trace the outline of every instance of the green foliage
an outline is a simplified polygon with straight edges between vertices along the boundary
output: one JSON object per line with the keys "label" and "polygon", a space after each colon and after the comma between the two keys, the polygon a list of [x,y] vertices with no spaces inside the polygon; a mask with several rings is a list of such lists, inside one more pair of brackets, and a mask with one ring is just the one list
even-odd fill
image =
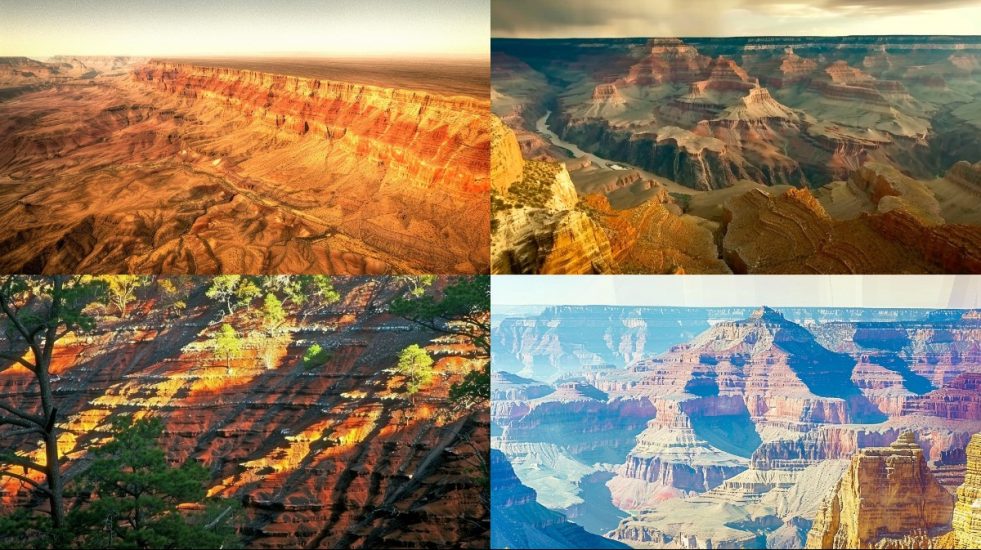
{"label": "green foliage", "polygon": [[243,342],[233,327],[229,324],[225,323],[211,341],[211,346],[216,356],[226,361],[226,367],[230,369],[231,360],[240,356],[243,349]]}
{"label": "green foliage", "polygon": [[136,298],[136,292],[140,289],[150,284],[152,279],[150,276],[134,275],[109,275],[100,278],[106,283],[107,292],[110,302],[117,307],[120,317],[126,317],[127,305]]}
{"label": "green foliage", "polygon": [[691,194],[680,193],[674,192],[670,192],[669,194],[681,208],[683,212],[687,212],[690,207],[691,201],[693,197]]}
{"label": "green foliage", "polygon": [[464,336],[479,348],[489,353],[490,276],[473,276],[459,277],[445,289],[441,297],[426,295],[409,298],[399,298],[393,301],[390,309],[392,313],[426,327],[443,333]]}
{"label": "green foliage", "polygon": [[165,314],[172,313],[179,316],[187,307],[186,301],[195,285],[194,279],[187,276],[161,276],[156,278],[156,284],[159,290],[160,300],[160,306]]}
{"label": "green foliage", "polygon": [[297,275],[295,276],[267,276],[261,277],[261,285],[264,290],[274,293],[282,297],[282,301],[298,305],[302,305],[311,300],[322,305],[329,305],[340,300],[340,294],[334,290],[331,277],[324,275]]}
{"label": "green foliage", "polygon": [[322,275],[314,275],[310,276],[303,276],[304,285],[307,291],[319,301],[321,305],[325,306],[330,305],[339,301],[341,297],[339,293],[334,289],[331,277]]}
{"label": "green foliage", "polygon": [[450,394],[456,407],[470,408],[490,397],[490,374],[489,370],[490,336],[490,276],[470,276],[458,278],[443,291],[442,296],[425,295],[417,297],[396,299],[389,310],[394,314],[401,316],[420,325],[442,333],[463,336],[484,353],[485,365],[479,370],[468,373],[463,382],[456,384],[451,388]]}
{"label": "green foliage", "polygon": [[423,296],[428,288],[432,286],[436,279],[436,275],[401,275],[393,277],[398,281],[408,286],[410,295],[417,298]]}
{"label": "green foliage", "polygon": [[220,301],[224,303],[228,314],[232,313],[236,304],[236,289],[243,276],[239,275],[220,275],[213,278],[210,285],[204,294],[210,299]]}
{"label": "green foliage", "polygon": [[256,298],[262,294],[262,289],[250,278],[245,277],[241,279],[234,292],[237,306],[242,307],[249,305]]}
{"label": "green foliage", "polygon": [[328,350],[322,349],[320,345],[315,343],[308,348],[304,354],[303,359],[303,364],[306,369],[310,369],[321,366],[331,359],[332,355]]}
{"label": "green foliage", "polygon": [[[235,543],[234,512],[238,506],[230,501],[206,501],[206,484],[210,475],[204,467],[193,461],[188,461],[178,468],[170,466],[163,451],[156,442],[162,432],[162,425],[158,419],[145,419],[134,422],[128,417],[118,417],[112,420],[112,439],[91,451],[92,462],[80,478],[74,490],[80,495],[91,495],[90,499],[70,512],[67,519],[68,528],[73,535],[73,546],[85,548],[218,548]],[[181,503],[205,503],[203,511],[187,512],[177,509]]]}
{"label": "green foliage", "polygon": [[286,313],[280,300],[273,293],[266,293],[261,311],[261,317],[264,329],[271,335],[274,334],[281,324],[285,321]]}
{"label": "green foliage", "polygon": [[430,382],[434,375],[433,364],[433,360],[425,350],[416,344],[412,344],[403,350],[400,354],[396,369],[398,373],[406,377],[407,392],[411,395],[416,394],[422,387]]}
{"label": "green foliage", "polygon": [[481,369],[472,371],[467,374],[462,382],[453,385],[449,393],[455,409],[473,409],[489,399],[491,387],[490,364],[486,363]]}
{"label": "green foliage", "polygon": [[7,516],[0,515],[0,548],[35,548],[40,549],[66,545],[60,541],[69,540],[64,532],[54,532],[49,517],[26,508],[16,508]]}
{"label": "green foliage", "polygon": [[94,326],[94,319],[84,311],[88,305],[103,299],[106,294],[106,283],[90,276],[34,276],[10,275],[0,277],[0,300],[5,306],[4,324],[9,337],[19,338],[12,336],[18,322],[30,333],[36,330],[51,327],[63,327],[64,331],[82,331],[91,330]]}

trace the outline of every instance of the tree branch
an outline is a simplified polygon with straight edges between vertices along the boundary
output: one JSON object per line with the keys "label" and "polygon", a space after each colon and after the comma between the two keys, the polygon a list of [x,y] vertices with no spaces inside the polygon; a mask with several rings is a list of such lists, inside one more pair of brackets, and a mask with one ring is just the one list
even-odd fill
{"label": "tree branch", "polygon": [[41,483],[26,476],[5,470],[0,470],[0,477],[10,477],[21,481],[32,486],[47,496],[51,495],[50,490]]}
{"label": "tree branch", "polygon": [[0,455],[0,463],[4,463],[40,472],[41,473],[47,474],[45,467],[35,462],[23,457],[16,455],[8,454],[6,455]]}
{"label": "tree branch", "polygon": [[43,436],[44,432],[40,428],[34,427],[29,428],[25,428],[17,430],[10,431],[0,434],[0,437],[11,437],[33,433],[37,433]]}
{"label": "tree branch", "polygon": [[0,359],[6,359],[13,362],[18,363],[27,368],[32,372],[36,372],[35,370],[35,366],[28,362],[21,356],[16,356],[12,354],[6,353],[0,353]]}
{"label": "tree branch", "polygon": [[16,417],[4,416],[0,416],[0,425],[13,425],[18,426],[24,428],[32,428],[39,427],[35,425],[35,424],[21,418]]}
{"label": "tree branch", "polygon": [[43,429],[45,425],[45,419],[40,416],[25,412],[0,402],[0,409],[4,410],[14,415],[32,423]]}

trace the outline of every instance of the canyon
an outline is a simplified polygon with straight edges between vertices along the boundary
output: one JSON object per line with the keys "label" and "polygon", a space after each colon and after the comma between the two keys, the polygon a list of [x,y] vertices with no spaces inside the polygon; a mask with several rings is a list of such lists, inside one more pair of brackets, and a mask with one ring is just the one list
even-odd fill
{"label": "canyon", "polygon": [[[976,520],[971,504],[976,498],[976,448],[981,430],[981,325],[976,311],[817,307],[706,308],[601,306],[509,307],[493,319],[491,441],[538,504],[593,534],[637,548],[804,547],[951,547],[959,536],[970,541]],[[584,539],[560,542],[567,548],[590,547]],[[507,525],[514,533],[534,525]]]}
{"label": "canyon", "polygon": [[981,215],[975,205],[981,197],[981,154],[973,138],[981,124],[975,105],[981,44],[973,37],[768,37],[716,39],[492,39],[492,111],[506,129],[493,132],[492,157],[507,185],[492,190],[492,272],[507,273],[975,273],[981,270]]}
{"label": "canyon", "polygon": [[0,225],[8,229],[0,242],[0,271],[11,273],[292,273],[365,274],[402,273],[480,273],[488,271],[489,215],[487,211],[490,138],[487,123],[489,104],[481,79],[487,67],[398,64],[363,66],[365,84],[358,81],[358,64],[310,60],[301,63],[275,59],[177,60],[79,57],[42,62],[24,58],[5,58],[0,65]]}
{"label": "canyon", "polygon": [[[164,423],[160,443],[171,465],[192,460],[208,468],[207,496],[235,500],[242,506],[239,534],[243,546],[252,548],[487,547],[489,535],[489,496],[487,489],[488,408],[486,398],[465,409],[455,405],[449,388],[488,363],[486,356],[466,338],[435,332],[389,312],[394,299],[412,296],[406,280],[393,277],[332,277],[337,301],[314,298],[283,300],[285,317],[273,334],[267,334],[258,315],[260,298],[229,313],[224,303],[208,296],[212,278],[159,278],[137,291],[124,316],[109,303],[95,302],[84,310],[95,322],[89,329],[72,331],[56,344],[51,362],[52,388],[58,409],[59,446],[65,478],[70,481],[87,467],[92,447],[105,439],[109,423],[118,416],[155,417]],[[0,394],[6,407],[37,403],[37,387],[26,369],[5,359],[0,365]],[[395,370],[401,350],[417,344],[434,360],[433,377],[414,394],[406,392],[406,377]],[[43,508],[45,501],[17,478],[0,478],[0,515],[18,509]],[[222,358],[210,342],[221,325],[232,325],[244,341],[240,355]],[[27,458],[39,455],[36,437],[16,433],[16,426],[0,426],[5,445]],[[173,310],[176,299],[161,288],[168,281],[184,292],[181,311]],[[438,278],[424,295],[439,297],[454,281]],[[309,361],[311,348],[325,352],[318,363]],[[274,286],[290,283],[280,277],[262,283]]]}

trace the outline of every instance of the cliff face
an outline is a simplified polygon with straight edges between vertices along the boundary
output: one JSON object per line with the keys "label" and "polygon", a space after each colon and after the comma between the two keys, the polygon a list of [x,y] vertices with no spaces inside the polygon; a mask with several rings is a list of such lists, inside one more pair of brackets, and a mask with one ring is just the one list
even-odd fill
{"label": "cliff face", "polygon": [[490,116],[490,122],[492,142],[493,146],[491,150],[491,190],[506,196],[511,185],[521,178],[523,170],[523,161],[520,148],[513,132],[509,130],[497,116]]}
{"label": "cliff face", "polygon": [[486,101],[462,97],[446,98],[427,93],[224,68],[214,68],[152,61],[135,71],[134,78],[156,88],[186,97],[218,100],[273,128],[284,128],[302,136],[311,132],[328,140],[337,140],[369,159],[393,165],[416,185],[449,188],[478,194],[488,189],[489,151],[490,141],[485,117],[489,109]]}
{"label": "cliff face", "polygon": [[13,205],[0,214],[0,224],[10,229],[0,240],[0,269],[7,272],[106,273],[319,273],[342,274],[487,272],[489,263],[490,137],[487,100],[242,70],[150,61],[128,71],[102,74],[95,78],[48,78],[43,89],[23,93],[0,105],[0,176],[18,182],[17,198],[4,195]]}
{"label": "cliff face", "polygon": [[[719,259],[711,231],[658,201],[651,201],[626,210],[614,210],[605,196],[592,194],[580,197],[565,164],[529,160],[522,163],[513,133],[502,124],[500,133],[495,131],[494,157],[500,181],[492,198],[492,272],[497,273],[540,273],[545,274],[582,273],[673,273],[696,272],[725,273],[730,271]],[[520,178],[515,180],[514,171],[523,168]]]}
{"label": "cliff face", "polygon": [[954,510],[952,523],[956,542],[956,548],[965,549],[977,548],[981,547],[981,434],[975,434],[967,448],[967,471],[964,482],[957,490],[957,502]]}
{"label": "cliff face", "polygon": [[922,451],[911,432],[906,432],[888,448],[865,448],[853,457],[850,466],[819,513],[808,536],[807,548],[858,548],[881,547],[925,548],[931,546],[931,538],[949,529],[953,508],[954,497],[933,477],[928,468]]}

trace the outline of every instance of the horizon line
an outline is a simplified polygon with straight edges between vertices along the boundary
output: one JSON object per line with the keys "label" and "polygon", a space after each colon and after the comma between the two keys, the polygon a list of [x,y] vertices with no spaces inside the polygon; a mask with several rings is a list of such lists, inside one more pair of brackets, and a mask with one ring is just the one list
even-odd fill
{"label": "horizon line", "polygon": [[838,38],[863,37],[972,37],[981,39],[981,34],[840,34],[802,34],[798,35],[788,34],[784,35],[780,34],[766,35],[641,35],[619,36],[558,36],[554,37],[532,36],[491,36],[491,40],[603,40],[620,39],[624,40],[658,38],[677,38],[681,39],[688,38],[714,38],[725,39],[748,38]]}

